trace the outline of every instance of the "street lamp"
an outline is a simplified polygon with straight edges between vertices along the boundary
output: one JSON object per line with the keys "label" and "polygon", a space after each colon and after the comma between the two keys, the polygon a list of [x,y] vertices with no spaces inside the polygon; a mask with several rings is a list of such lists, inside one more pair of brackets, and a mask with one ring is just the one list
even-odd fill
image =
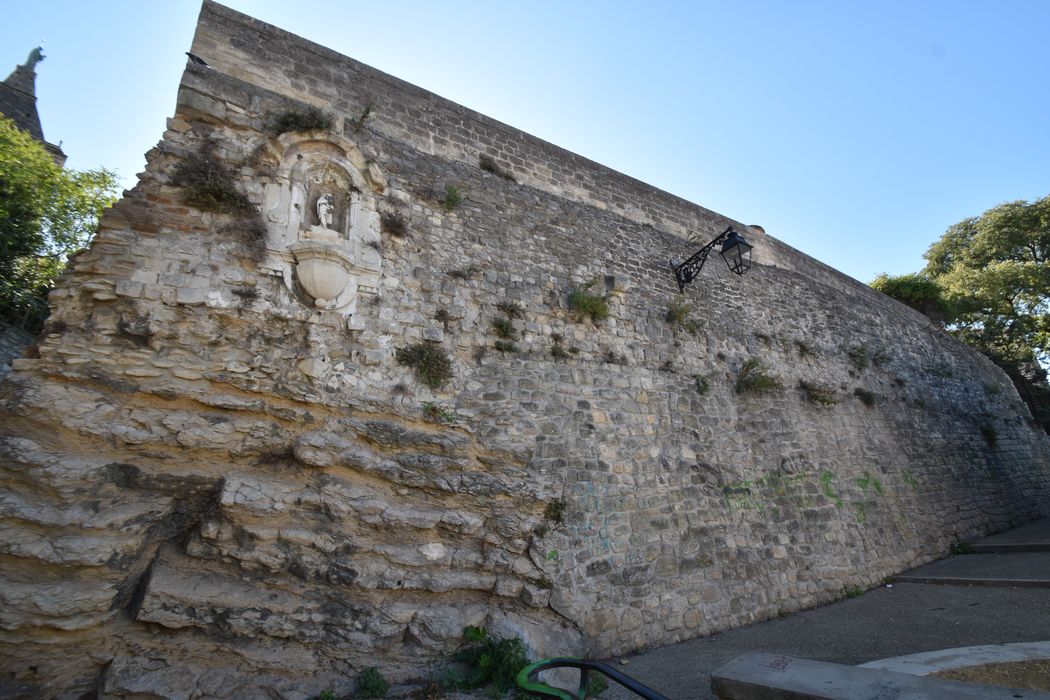
{"label": "street lamp", "polygon": [[726,230],[686,260],[680,264],[671,259],[671,265],[675,273],[680,292],[684,291],[685,286],[693,280],[702,268],[710,252],[715,245],[722,244],[720,254],[730,270],[738,275],[743,275],[751,267],[751,254],[752,246],[730,226]]}

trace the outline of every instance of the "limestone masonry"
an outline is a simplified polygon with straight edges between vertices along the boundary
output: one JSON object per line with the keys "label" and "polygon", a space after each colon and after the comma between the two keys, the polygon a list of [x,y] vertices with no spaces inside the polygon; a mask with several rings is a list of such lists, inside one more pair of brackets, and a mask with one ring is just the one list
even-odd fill
{"label": "limestone masonry", "polygon": [[[1050,448],[1004,373],[912,311],[771,238],[268,25],[206,0],[191,51],[210,65],[187,64],[175,113],[137,186],[106,214],[90,250],[78,255],[52,295],[52,316],[36,347],[13,364],[0,389],[0,696],[52,698],[308,698],[327,688],[348,693],[358,672],[373,664],[395,682],[436,674],[460,644],[466,624],[525,639],[533,654],[610,655],[689,638],[819,604],[946,553],[950,545],[1049,513]],[[755,245],[755,266],[739,278],[714,258],[681,297],[667,261],[690,253],[731,224]],[[311,105],[335,117],[330,127],[278,133],[281,116],[303,119]],[[599,307],[594,320],[570,305],[570,298]]]}

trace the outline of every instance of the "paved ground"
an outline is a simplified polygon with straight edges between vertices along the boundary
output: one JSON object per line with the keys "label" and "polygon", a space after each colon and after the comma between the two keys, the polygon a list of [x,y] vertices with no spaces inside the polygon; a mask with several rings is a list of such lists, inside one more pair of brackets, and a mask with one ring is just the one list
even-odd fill
{"label": "paved ground", "polygon": [[[876,588],[859,597],[763,623],[657,649],[628,658],[627,666],[612,660],[621,670],[673,699],[711,698],[708,680],[713,669],[748,651],[761,651],[846,664],[857,664],[882,658],[955,647],[1049,640],[1050,636],[1050,592],[1040,587],[949,585],[896,583]],[[996,536],[996,543],[1028,542],[1035,551],[1050,542],[1050,518],[1019,532],[1013,539],[1007,532]],[[1023,550],[1017,554],[962,555],[953,558],[980,568],[973,573],[986,580],[995,576],[994,567],[973,557],[1023,557],[1032,562],[1031,553]],[[1007,574],[1015,575],[1020,568],[1030,577],[1045,575],[1050,585],[1050,567],[1018,564],[1000,558]],[[635,697],[612,686],[603,698],[617,700]]]}

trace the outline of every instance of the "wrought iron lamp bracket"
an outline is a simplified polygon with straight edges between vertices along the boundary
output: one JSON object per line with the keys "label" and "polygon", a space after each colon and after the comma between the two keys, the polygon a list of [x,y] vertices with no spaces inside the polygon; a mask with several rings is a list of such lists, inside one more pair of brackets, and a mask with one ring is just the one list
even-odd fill
{"label": "wrought iron lamp bracket", "polygon": [[671,265],[674,270],[680,293],[684,292],[684,288],[697,276],[705,263],[711,251],[715,246],[725,242],[734,228],[731,226],[683,262],[676,265],[672,259]]}

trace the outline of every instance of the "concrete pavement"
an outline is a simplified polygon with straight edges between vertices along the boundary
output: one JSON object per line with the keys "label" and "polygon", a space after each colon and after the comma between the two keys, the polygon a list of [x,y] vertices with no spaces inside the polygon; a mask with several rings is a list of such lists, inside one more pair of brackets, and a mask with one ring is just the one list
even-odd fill
{"label": "concrete pavement", "polygon": [[[1012,582],[1021,574],[1028,580],[1050,584],[1050,560],[1037,555],[1050,550],[1050,519],[1046,519],[975,543],[973,552],[986,542],[1006,549],[992,549],[990,554],[967,554],[936,562],[955,575],[982,580],[983,585],[931,584],[906,582],[877,587],[860,596],[774,620],[625,657],[629,663],[618,668],[671,698],[712,698],[709,675],[716,668],[747,652],[764,652],[851,665],[890,657],[956,647],[1050,640],[1050,591],[1036,585],[1019,586]],[[612,685],[603,698],[618,700],[633,696]],[[997,567],[1001,570],[1000,585],[993,585]],[[1021,554],[1023,561],[1007,558]]]}

